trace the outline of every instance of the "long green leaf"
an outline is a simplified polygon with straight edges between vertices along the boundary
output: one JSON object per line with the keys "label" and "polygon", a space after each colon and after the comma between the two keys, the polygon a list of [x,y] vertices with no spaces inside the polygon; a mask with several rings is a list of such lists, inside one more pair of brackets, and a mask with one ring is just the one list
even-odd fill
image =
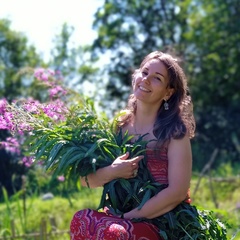
{"label": "long green leaf", "polygon": [[78,153],[81,152],[80,148],[75,146],[71,146],[69,147],[65,147],[64,150],[65,154],[64,152],[60,159],[58,166],[58,168],[62,168],[64,164],[68,164],[69,163],[69,159],[73,153],[75,155],[77,151]]}
{"label": "long green leaf", "polygon": [[142,199],[142,200],[139,206],[138,207],[139,211],[145,203],[150,199],[151,195],[151,191],[148,189],[145,193],[143,198]]}
{"label": "long green leaf", "polygon": [[[30,151],[36,151],[40,145],[41,146],[45,141],[46,143],[46,141],[48,138],[48,134],[44,135],[43,135],[41,139],[40,137],[38,141],[35,137],[34,141],[35,139],[35,143],[31,143],[30,146],[29,152]],[[33,137],[29,138],[32,139],[32,138]]]}
{"label": "long green leaf", "polygon": [[38,151],[36,155],[35,154],[36,159],[41,159],[42,156],[48,156],[48,154],[45,154],[45,150],[47,149],[47,151],[50,146],[54,147],[52,146],[58,141],[59,141],[58,139],[54,139],[48,142],[44,145],[42,144],[43,146],[38,147]]}
{"label": "long green leaf", "polygon": [[47,170],[50,169],[57,157],[59,152],[66,143],[69,143],[66,141],[61,141],[59,142],[54,146],[50,152],[49,156],[47,160],[46,168]]}
{"label": "long green leaf", "polygon": [[86,152],[85,157],[88,157],[89,156],[97,149],[98,145],[99,144],[96,143],[92,144],[91,148]]}

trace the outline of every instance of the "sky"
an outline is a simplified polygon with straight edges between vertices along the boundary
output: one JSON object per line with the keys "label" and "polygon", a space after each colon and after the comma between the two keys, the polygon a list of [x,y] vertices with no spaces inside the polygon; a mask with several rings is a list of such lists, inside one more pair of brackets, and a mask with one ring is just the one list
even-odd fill
{"label": "sky", "polygon": [[53,46],[52,42],[55,35],[60,33],[63,23],[67,23],[75,28],[71,41],[78,46],[91,43],[96,36],[96,32],[92,29],[93,15],[96,11],[98,7],[102,5],[103,0],[43,0],[39,1],[35,0],[0,0],[0,19],[6,18],[11,21],[10,29],[16,31],[21,32],[28,38],[29,44],[33,44],[36,48],[38,53],[40,53],[46,61],[49,59],[50,51]]}

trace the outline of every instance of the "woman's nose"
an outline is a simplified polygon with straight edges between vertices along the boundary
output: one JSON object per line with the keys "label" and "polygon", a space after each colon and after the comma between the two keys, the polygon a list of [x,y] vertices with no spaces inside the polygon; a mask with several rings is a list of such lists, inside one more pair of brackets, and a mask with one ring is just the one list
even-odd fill
{"label": "woman's nose", "polygon": [[150,76],[143,76],[145,77],[141,80],[147,83],[150,83]]}

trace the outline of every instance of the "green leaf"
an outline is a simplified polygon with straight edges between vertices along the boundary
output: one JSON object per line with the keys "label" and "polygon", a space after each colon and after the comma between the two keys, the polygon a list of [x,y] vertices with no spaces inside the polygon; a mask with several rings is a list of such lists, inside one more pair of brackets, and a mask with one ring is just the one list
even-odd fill
{"label": "green leaf", "polygon": [[49,154],[45,154],[45,150],[52,146],[58,141],[59,141],[58,139],[54,139],[52,140],[51,140],[45,144],[40,145],[38,148],[37,154],[35,155],[36,159],[40,159],[43,155],[47,155],[46,156]]}
{"label": "green leaf", "polygon": [[167,218],[170,229],[174,229],[176,226],[178,222],[175,215],[174,216],[173,212],[169,211],[171,212],[169,212],[165,214],[165,218]]}
{"label": "green leaf", "polygon": [[46,169],[50,169],[56,159],[57,159],[59,152],[63,147],[66,143],[69,143],[66,141],[62,141],[60,142],[59,142],[54,146],[50,152],[49,156],[47,160]]}
{"label": "green leaf", "polygon": [[93,155],[93,153],[97,148],[98,147],[97,143],[93,143],[95,144],[92,144],[91,148],[85,153],[85,157],[87,157],[91,155],[92,153]]}
{"label": "green leaf", "polygon": [[[84,156],[79,148],[80,147],[69,147],[65,150],[64,150],[65,152],[61,157],[58,164],[57,169],[59,175],[59,171],[63,172],[62,173],[72,164],[74,163],[73,158],[77,160],[81,156],[83,157]],[[76,155],[78,158],[74,158]]]}
{"label": "green leaf", "polygon": [[141,209],[146,202],[150,199],[151,195],[151,191],[148,189],[145,193],[143,197],[139,206],[138,207],[139,211]]}
{"label": "green leaf", "polygon": [[[33,145],[30,145],[30,147],[29,151],[36,151],[39,147],[40,146],[45,143],[46,143],[49,136],[49,134],[45,134],[47,135],[43,135],[38,141],[35,137],[34,140],[36,142],[31,144]],[[33,136],[31,136],[31,138],[32,140]]]}

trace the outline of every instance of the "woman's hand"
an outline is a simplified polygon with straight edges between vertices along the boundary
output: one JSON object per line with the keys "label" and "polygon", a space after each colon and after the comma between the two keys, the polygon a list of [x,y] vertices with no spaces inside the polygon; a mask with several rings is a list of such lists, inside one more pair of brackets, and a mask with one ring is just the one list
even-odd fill
{"label": "woman's hand", "polygon": [[128,160],[129,154],[128,152],[123,155],[118,157],[111,165],[112,173],[113,178],[124,178],[126,179],[136,177],[139,165],[138,167],[138,165],[139,161],[143,159],[145,157],[142,155],[138,156]]}
{"label": "woman's hand", "polygon": [[132,178],[137,176],[138,167],[138,162],[145,157],[142,155],[135,157],[131,159],[128,159],[129,155],[129,153],[127,153],[123,155],[118,157],[111,165],[98,169],[95,173],[91,173],[86,177],[88,178],[82,177],[80,179],[82,186],[93,188],[99,187],[117,178],[126,178],[124,179]]}

